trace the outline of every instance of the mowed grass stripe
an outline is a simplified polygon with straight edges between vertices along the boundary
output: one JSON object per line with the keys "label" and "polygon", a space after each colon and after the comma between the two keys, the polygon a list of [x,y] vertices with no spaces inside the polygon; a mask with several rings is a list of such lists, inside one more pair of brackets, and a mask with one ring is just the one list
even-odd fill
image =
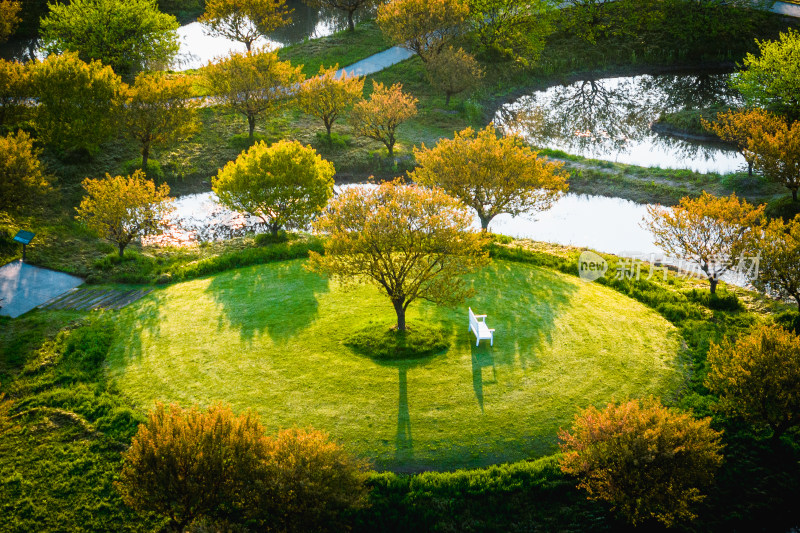
{"label": "mowed grass stripe", "polygon": [[[371,320],[391,322],[395,316],[389,301],[372,286],[342,286],[305,271],[300,260],[238,270],[156,291],[119,313],[119,340],[109,360],[109,370],[125,393],[146,410],[158,401],[205,405],[222,400],[238,410],[255,408],[270,431],[293,426],[311,426],[327,430],[353,452],[373,460],[377,467],[403,471],[468,467],[541,455],[555,450],[557,429],[568,426],[578,408],[625,398],[669,394],[680,382],[679,339],[674,328],[656,312],[605,287],[527,265],[497,261],[470,279],[479,294],[455,310],[417,301],[409,310],[409,324],[437,323],[448,332],[452,345],[448,352],[425,359],[382,364],[352,352],[342,343]],[[466,305],[487,316],[489,326],[497,329],[493,348],[485,341],[476,349],[473,335],[467,331]]]}

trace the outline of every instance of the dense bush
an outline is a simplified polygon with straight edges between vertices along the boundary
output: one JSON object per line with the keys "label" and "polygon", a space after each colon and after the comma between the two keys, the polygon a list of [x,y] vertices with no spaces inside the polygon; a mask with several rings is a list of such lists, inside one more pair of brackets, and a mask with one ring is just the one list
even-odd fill
{"label": "dense bush", "polygon": [[389,323],[372,323],[348,337],[344,343],[358,353],[379,360],[390,361],[417,358],[441,353],[448,349],[450,345],[449,341],[445,339],[442,329],[434,324],[420,323],[410,323],[405,331],[399,331]]}
{"label": "dense bush", "polygon": [[685,293],[689,300],[705,306],[712,310],[735,312],[744,310],[744,306],[734,293],[726,292],[718,292],[713,294],[703,290],[693,289]]}

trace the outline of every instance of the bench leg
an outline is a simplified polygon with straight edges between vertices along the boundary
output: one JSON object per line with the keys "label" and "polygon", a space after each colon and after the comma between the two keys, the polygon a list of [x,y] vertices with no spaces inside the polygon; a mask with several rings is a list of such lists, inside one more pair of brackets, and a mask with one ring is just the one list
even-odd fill
{"label": "bench leg", "polygon": [[490,339],[490,346],[493,346],[493,335]]}
{"label": "bench leg", "polygon": [[476,347],[479,346],[480,338],[476,336],[477,337],[476,340]]}

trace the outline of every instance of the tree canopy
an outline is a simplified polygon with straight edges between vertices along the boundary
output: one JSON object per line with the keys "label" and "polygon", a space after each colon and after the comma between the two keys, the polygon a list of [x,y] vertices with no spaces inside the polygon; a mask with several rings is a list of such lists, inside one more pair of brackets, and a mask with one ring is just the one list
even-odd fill
{"label": "tree canopy", "polygon": [[117,246],[120,259],[124,256],[124,250],[133,239],[147,235],[157,235],[163,232],[165,225],[164,219],[172,209],[169,187],[166,183],[156,187],[153,181],[147,179],[140,169],[130,176],[112,176],[108,173],[105,179],[85,179],[82,184],[86,194],[77,208],[77,219],[85,224],[88,228]]}
{"label": "tree canopy", "polygon": [[482,54],[491,59],[510,59],[527,66],[536,61],[544,47],[546,38],[553,32],[553,22],[556,11],[554,1],[547,0],[468,0],[470,29]]}
{"label": "tree canopy", "polygon": [[375,284],[388,296],[396,312],[398,331],[406,331],[406,310],[417,298],[449,306],[458,303],[471,294],[462,276],[486,264],[488,257],[483,236],[471,230],[472,216],[463,205],[440,189],[430,189],[415,185],[405,185],[395,180],[373,188],[358,186],[347,189],[334,198],[313,225],[315,232],[327,235],[324,255],[312,253],[309,265],[312,270],[350,281],[366,280]]}
{"label": "tree canopy", "polygon": [[752,158],[754,167],[774,181],[782,184],[791,191],[792,199],[797,203],[800,184],[800,119],[791,124],[782,118],[768,124],[766,123],[752,124],[747,148],[748,158]]}
{"label": "tree canopy", "polygon": [[469,13],[469,8],[466,2],[459,0],[392,0],[381,5],[378,10],[378,23],[382,31],[391,41],[416,53],[425,63],[431,57],[439,53],[446,44],[464,31],[464,23]]}
{"label": "tree canopy", "polygon": [[651,398],[647,400],[633,400],[619,404],[609,404],[602,410],[592,406],[577,414],[571,431],[561,431],[559,435],[562,453],[561,466],[562,472],[579,477],[578,487],[586,491],[590,499],[608,502],[618,514],[633,525],[645,524],[649,521],[658,521],[668,527],[694,518],[693,505],[705,498],[700,489],[710,484],[723,459],[721,452],[721,434],[710,427],[711,418],[698,420],[688,415],[670,410]]}
{"label": "tree canopy", "polygon": [[253,43],[259,38],[276,29],[291,22],[290,11],[287,7],[284,0],[206,0],[204,13],[198,20],[210,35],[222,37],[245,44],[247,51],[251,51]]}
{"label": "tree canopy", "polygon": [[431,84],[446,95],[445,105],[449,105],[451,96],[472,89],[477,86],[484,74],[484,70],[472,55],[460,48],[456,50],[449,46],[430,59],[426,65],[426,73]]}
{"label": "tree canopy", "polygon": [[13,209],[23,205],[29,205],[51,190],[51,186],[39,158],[40,150],[36,149],[30,136],[23,131],[19,131],[16,135],[12,134],[0,138],[0,209],[7,210]]}
{"label": "tree canopy", "polygon": [[345,110],[363,98],[364,77],[348,76],[345,71],[341,76],[337,76],[338,64],[328,69],[320,67],[319,75],[306,80],[301,86],[297,96],[299,107],[306,113],[322,119],[327,131],[328,139],[331,139],[331,129],[333,124]]}
{"label": "tree canopy", "polygon": [[117,128],[122,99],[123,83],[111,68],[97,61],[83,62],[76,53],[69,52],[62,55],[52,55],[32,67],[31,74],[32,87],[39,104],[35,110],[35,126],[38,138],[57,151],[65,152],[86,150],[90,153],[95,152],[103,142],[107,141]]}
{"label": "tree canopy", "polygon": [[733,268],[738,260],[746,251],[754,233],[753,227],[757,225],[763,215],[764,205],[755,208],[744,200],[737,198],[735,193],[727,197],[716,197],[704,192],[699,198],[694,199],[687,197],[682,198],[679,205],[673,208],[666,208],[659,206],[648,206],[648,216],[643,224],[654,234],[656,244],[670,256],[695,265],[706,275],[710,283],[710,291],[714,294],[720,278],[724,273]]}
{"label": "tree canopy", "polygon": [[442,138],[434,148],[415,148],[414,153],[419,166],[409,174],[410,179],[423,184],[441,187],[448,193],[474,209],[480,218],[482,228],[486,230],[492,219],[500,213],[508,213],[515,216],[523,213],[545,210],[567,189],[566,176],[560,172],[562,165],[539,157],[536,151],[525,145],[518,136],[498,136],[493,126],[489,125],[477,133],[469,128],[455,134],[453,140]]}
{"label": "tree canopy", "polygon": [[306,4],[313,7],[334,9],[343,11],[347,14],[348,20],[348,27],[349,31],[355,31],[354,16],[355,12],[377,6],[381,4],[383,0],[304,0]]}
{"label": "tree canopy", "polygon": [[257,118],[277,108],[279,104],[293,97],[290,87],[305,80],[300,67],[293,67],[289,61],[280,61],[275,53],[263,50],[252,53],[232,53],[226,57],[208,65],[204,70],[205,79],[211,93],[222,100],[223,105],[245,116],[248,123],[250,140],[254,139],[254,132]]}
{"label": "tree canopy", "polygon": [[212,187],[222,204],[233,210],[259,217],[267,224],[274,236],[282,228],[303,228],[327,203],[333,194],[335,168],[333,164],[323,159],[309,146],[304,146],[296,141],[280,141],[270,146],[263,142],[257,143],[223,168],[212,181]]}
{"label": "tree canopy", "polygon": [[18,25],[21,21],[19,14],[21,12],[22,8],[21,2],[17,0],[0,0],[0,43],[5,41],[15,32]]}
{"label": "tree canopy", "polygon": [[712,344],[708,354],[709,371],[705,382],[708,388],[720,395],[720,407],[726,412],[740,417],[753,424],[769,427],[773,433],[773,439],[778,439],[788,428],[800,424],[800,337],[776,325],[760,325],[734,342],[726,341],[721,344]]}
{"label": "tree canopy", "polygon": [[701,118],[704,128],[712,132],[725,141],[735,145],[740,154],[744,157],[748,164],[748,173],[751,177],[756,158],[756,154],[748,150],[751,139],[764,132],[772,132],[778,129],[779,119],[772,114],[760,108],[752,108],[743,110],[729,110],[717,114],[716,119],[712,123]]}
{"label": "tree canopy", "polygon": [[30,70],[28,65],[17,62],[0,59],[0,132],[4,128],[13,129],[28,109],[25,102],[30,93]]}
{"label": "tree canopy", "polygon": [[416,115],[418,100],[409,94],[402,92],[402,84],[395,84],[390,87],[386,87],[381,83],[373,80],[373,91],[368,100],[362,100],[355,105],[350,116],[350,121],[355,132],[360,135],[382,142],[387,148],[389,158],[393,158],[397,129],[401,123]]}
{"label": "tree canopy", "polygon": [[794,299],[800,311],[800,255],[800,214],[792,220],[785,223],[780,217],[768,221],[757,231],[748,253],[754,257],[759,256],[758,275],[752,281],[753,285],[767,293],[783,299],[790,298]]}
{"label": "tree canopy", "polygon": [[169,65],[179,50],[177,30],[179,25],[174,16],[159,12],[155,0],[73,0],[68,3],[49,4],[50,11],[41,21],[43,48],[50,54],[60,54],[66,52],[77,52],[83,61],[99,60],[112,67],[116,73],[130,80],[138,71]]}
{"label": "tree canopy", "polygon": [[192,99],[192,82],[186,77],[169,77],[163,74],[155,74],[139,74],[136,78],[135,83],[125,91],[126,100],[124,110],[125,133],[140,144],[142,157],[142,168],[146,173],[151,147],[158,146],[182,140],[200,129],[196,111],[200,103]]}

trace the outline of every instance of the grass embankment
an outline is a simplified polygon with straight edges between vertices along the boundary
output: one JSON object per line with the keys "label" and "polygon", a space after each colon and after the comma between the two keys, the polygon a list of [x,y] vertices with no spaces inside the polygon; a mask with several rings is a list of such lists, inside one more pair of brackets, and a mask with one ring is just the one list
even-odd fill
{"label": "grass embankment", "polygon": [[681,375],[678,364],[679,341],[672,326],[651,310],[606,288],[533,267],[498,261],[471,279],[478,294],[466,303],[487,316],[489,325],[497,330],[493,348],[484,341],[478,348],[467,331],[465,309],[445,309],[421,302],[410,307],[411,328],[432,323],[442,328],[451,345],[447,352],[426,358],[377,362],[344,346],[348,339],[370,322],[390,322],[395,314],[385,297],[372,287],[342,287],[304,270],[301,260],[249,268],[165,288],[122,312],[117,322],[120,335],[109,357],[109,371],[124,394],[146,410],[156,401],[207,405],[220,399],[238,409],[255,408],[270,431],[293,426],[311,426],[329,431],[350,450],[392,470],[449,469],[525,459],[554,452],[556,431],[567,425],[578,408],[627,397],[672,395]]}

